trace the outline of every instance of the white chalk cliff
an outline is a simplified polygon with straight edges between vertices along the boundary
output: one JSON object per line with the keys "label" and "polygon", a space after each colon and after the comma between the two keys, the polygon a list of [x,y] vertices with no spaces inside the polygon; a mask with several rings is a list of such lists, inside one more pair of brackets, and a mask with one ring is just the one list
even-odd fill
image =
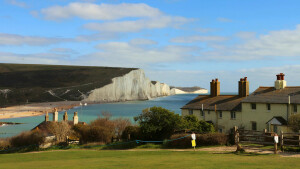
{"label": "white chalk cliff", "polygon": [[91,102],[95,101],[108,102],[122,101],[137,100],[147,100],[153,98],[171,95],[170,88],[167,84],[158,82],[158,81],[152,82],[147,78],[146,78],[143,69],[132,70],[132,71],[125,75],[120,77],[116,77],[112,79],[112,83],[97,89],[92,90],[84,100],[84,101]]}
{"label": "white chalk cliff", "polygon": [[189,91],[189,92],[181,90],[182,89],[172,88],[170,91],[171,95],[180,94],[204,94],[208,93],[208,90],[206,89],[201,89],[193,91]]}

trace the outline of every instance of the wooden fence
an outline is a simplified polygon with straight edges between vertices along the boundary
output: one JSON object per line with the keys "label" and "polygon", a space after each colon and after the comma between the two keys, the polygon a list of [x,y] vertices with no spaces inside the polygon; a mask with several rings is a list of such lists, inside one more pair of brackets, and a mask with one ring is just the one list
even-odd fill
{"label": "wooden fence", "polygon": [[279,145],[280,145],[282,152],[284,149],[284,147],[300,147],[300,129],[298,133],[285,133],[281,131],[279,137],[276,133],[272,132],[269,132],[265,129],[262,131],[239,129],[236,127],[234,127],[234,135],[235,143],[238,147],[239,142],[240,143],[259,144],[264,145],[274,145],[274,153],[277,153],[277,145],[274,140],[274,136],[278,136]]}

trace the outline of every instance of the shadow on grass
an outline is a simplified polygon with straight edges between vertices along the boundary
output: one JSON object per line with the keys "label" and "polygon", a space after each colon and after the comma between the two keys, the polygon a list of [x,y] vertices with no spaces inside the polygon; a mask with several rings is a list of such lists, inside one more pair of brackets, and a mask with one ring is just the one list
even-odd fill
{"label": "shadow on grass", "polygon": [[212,153],[215,154],[231,154],[241,156],[269,156],[274,154],[264,154],[252,152],[225,152],[223,153]]}

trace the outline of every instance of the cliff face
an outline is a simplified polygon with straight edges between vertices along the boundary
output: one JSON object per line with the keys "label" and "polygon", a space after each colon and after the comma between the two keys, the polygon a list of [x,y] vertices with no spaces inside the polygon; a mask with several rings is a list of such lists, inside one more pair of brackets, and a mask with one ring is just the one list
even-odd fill
{"label": "cliff face", "polygon": [[177,87],[173,88],[170,91],[171,95],[180,94],[204,94],[208,93],[207,89],[199,88],[201,89],[199,89],[195,87],[187,88],[189,87],[183,88],[178,88],[180,87],[176,88]]}
{"label": "cliff face", "polygon": [[127,74],[122,76],[113,78],[112,83],[96,89],[90,91],[84,101],[118,101],[139,100],[145,100],[157,97],[170,95],[170,87],[166,84],[158,82],[154,82],[145,77],[144,71],[140,69],[136,69],[138,70],[133,70]]}
{"label": "cliff face", "polygon": [[143,70],[134,68],[103,67],[85,66],[74,66],[52,65],[39,65],[17,64],[0,64],[0,106],[4,107],[23,104],[27,103],[42,102],[71,101],[115,101],[138,100],[144,100],[162,96],[170,95],[170,88],[168,85],[155,81],[151,81],[145,77]]}

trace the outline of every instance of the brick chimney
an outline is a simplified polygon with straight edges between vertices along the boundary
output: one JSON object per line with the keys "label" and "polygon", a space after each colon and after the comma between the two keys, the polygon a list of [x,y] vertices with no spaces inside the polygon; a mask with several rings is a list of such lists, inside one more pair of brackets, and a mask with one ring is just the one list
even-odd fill
{"label": "brick chimney", "polygon": [[218,78],[214,79],[210,82],[210,93],[211,91],[210,95],[213,97],[221,95],[220,94],[220,81],[219,83]]}
{"label": "brick chimney", "polygon": [[249,95],[249,80],[248,82],[247,77],[244,77],[243,79],[242,77],[238,83],[239,96],[241,97],[245,97]]}
{"label": "brick chimney", "polygon": [[74,112],[73,123],[74,125],[78,124],[78,116],[77,112]]}
{"label": "brick chimney", "polygon": [[213,98],[215,95],[215,80],[213,79],[210,83],[210,94]]}
{"label": "brick chimney", "polygon": [[219,83],[218,78],[216,78],[215,81],[215,96],[219,96],[220,94],[220,81]]}
{"label": "brick chimney", "polygon": [[277,76],[277,80],[275,81],[275,85],[274,86],[276,90],[283,89],[286,87],[286,81],[284,79],[285,74],[281,73],[276,75]]}
{"label": "brick chimney", "polygon": [[68,117],[67,112],[65,112],[63,117],[63,121],[68,121]]}

